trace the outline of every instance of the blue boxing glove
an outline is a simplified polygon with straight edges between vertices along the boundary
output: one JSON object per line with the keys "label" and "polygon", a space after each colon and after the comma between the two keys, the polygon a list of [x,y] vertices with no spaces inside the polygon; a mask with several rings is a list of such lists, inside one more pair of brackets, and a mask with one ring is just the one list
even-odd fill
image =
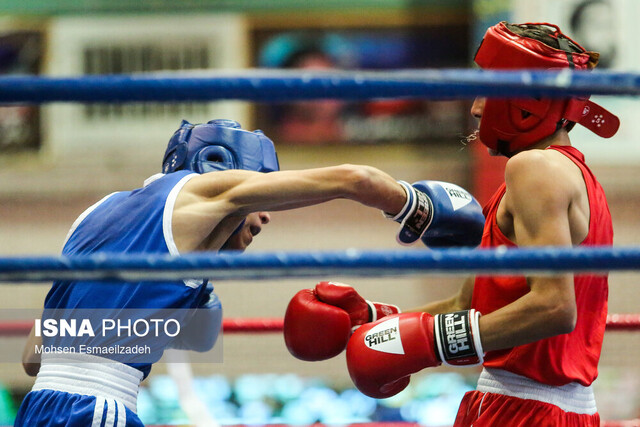
{"label": "blue boxing glove", "polygon": [[222,310],[221,303],[217,296],[213,291],[213,285],[207,284],[203,295],[203,299],[197,308],[189,310],[192,314],[191,318],[181,325],[180,333],[173,338],[168,348],[184,350],[191,350],[201,352],[209,351],[214,345],[222,329]]}
{"label": "blue boxing glove", "polygon": [[471,194],[462,188],[454,184],[437,181],[419,181],[410,185],[403,181],[398,181],[404,188],[407,194],[407,201],[401,211],[394,216],[385,213],[385,216],[401,224],[397,237],[399,244],[410,245],[420,238],[427,247],[474,246],[480,245],[484,224],[484,218],[481,206]]}

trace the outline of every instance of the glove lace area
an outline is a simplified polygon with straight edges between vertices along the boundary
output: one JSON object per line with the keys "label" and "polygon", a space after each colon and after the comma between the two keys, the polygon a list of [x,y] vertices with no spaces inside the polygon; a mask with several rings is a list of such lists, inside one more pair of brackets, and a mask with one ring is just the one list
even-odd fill
{"label": "glove lace area", "polygon": [[481,365],[484,360],[484,353],[481,342],[479,330],[479,320],[481,313],[473,309],[443,314],[439,314],[435,316],[435,339],[439,357],[445,365],[454,366],[470,366]]}

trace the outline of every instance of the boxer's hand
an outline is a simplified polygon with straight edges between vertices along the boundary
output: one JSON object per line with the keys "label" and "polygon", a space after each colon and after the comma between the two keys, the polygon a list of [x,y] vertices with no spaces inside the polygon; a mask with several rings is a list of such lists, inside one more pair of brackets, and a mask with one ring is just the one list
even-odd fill
{"label": "boxer's hand", "polygon": [[426,313],[410,313],[393,315],[375,322],[364,325],[354,332],[347,346],[347,364],[350,375],[355,385],[362,393],[375,398],[388,398],[400,392],[409,384],[410,375],[423,369],[440,365],[443,360],[445,364],[456,366],[482,363],[483,354],[477,329],[479,313],[472,310],[460,312],[450,313],[434,317]]}
{"label": "boxer's hand", "polygon": [[202,303],[197,308],[193,309],[193,316],[183,325],[181,325],[180,333],[171,341],[168,348],[184,350],[189,350],[201,352],[209,351],[214,345],[222,329],[222,309],[220,301],[215,293],[211,284],[207,284]]}
{"label": "boxer's hand", "polygon": [[298,292],[292,299],[288,305],[284,320],[284,336],[286,345],[291,354],[300,360],[313,361],[329,359],[339,354],[345,349],[353,329],[363,324],[400,311],[397,306],[368,301],[361,297],[352,286],[330,282],[319,282],[314,289],[306,289]]}
{"label": "boxer's hand", "polygon": [[315,288],[316,294],[319,300],[342,309],[348,313],[351,321],[351,327],[356,328],[362,324],[374,321],[391,314],[399,313],[400,309],[396,305],[369,301],[360,296],[354,288],[345,284],[325,281],[317,284]]}
{"label": "boxer's hand", "polygon": [[463,246],[475,246],[479,245],[482,235],[484,224],[484,218],[481,207],[474,197],[464,189],[454,184],[437,181],[419,181],[410,185],[403,181],[399,181],[407,194],[407,201],[401,211],[395,215],[384,214],[402,225],[396,238],[400,244],[410,245],[420,238],[427,247]]}

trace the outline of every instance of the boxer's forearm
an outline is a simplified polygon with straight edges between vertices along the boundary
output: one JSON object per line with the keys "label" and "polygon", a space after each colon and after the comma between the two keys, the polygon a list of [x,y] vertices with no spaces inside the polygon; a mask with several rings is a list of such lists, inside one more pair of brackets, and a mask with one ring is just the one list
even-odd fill
{"label": "boxer's forearm", "polygon": [[40,368],[40,364],[41,356],[35,352],[36,346],[42,346],[42,337],[36,337],[33,327],[23,350],[22,359],[22,363],[24,371],[30,376],[36,376]]}
{"label": "boxer's forearm", "polygon": [[407,201],[406,192],[396,180],[381,170],[368,166],[344,164],[337,166],[304,170],[283,171],[266,174],[244,174],[244,179],[217,197],[226,199],[227,209],[237,213],[247,213],[259,211],[278,211],[309,206],[340,198],[353,200],[367,206],[391,213],[399,212]]}
{"label": "boxer's forearm", "polygon": [[468,276],[456,294],[448,298],[427,303],[421,306],[411,308],[407,310],[403,312],[425,312],[433,315],[446,313],[463,310],[467,310],[471,308],[471,300],[475,278],[475,276]]}

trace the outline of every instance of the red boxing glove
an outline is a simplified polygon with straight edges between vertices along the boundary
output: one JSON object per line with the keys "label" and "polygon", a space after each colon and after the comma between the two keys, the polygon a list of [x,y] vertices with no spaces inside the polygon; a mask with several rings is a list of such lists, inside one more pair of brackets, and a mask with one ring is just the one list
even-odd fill
{"label": "red boxing glove", "polygon": [[369,301],[360,296],[353,287],[345,284],[334,282],[321,282],[316,285],[315,290],[319,300],[323,302],[340,308],[347,312],[351,320],[351,327],[355,328],[363,324],[376,321],[386,316],[399,313],[400,309],[394,305]]}
{"label": "red boxing glove", "polygon": [[410,383],[410,375],[425,368],[439,366],[443,360],[447,364],[456,366],[482,363],[482,350],[477,330],[479,313],[473,310],[443,314],[434,317],[427,313],[410,313],[394,315],[376,322],[365,325],[356,330],[347,345],[347,364],[350,375],[355,385],[363,394],[375,398],[388,398],[402,391]]}
{"label": "red boxing glove", "polygon": [[298,359],[309,361],[316,361],[329,359],[341,353],[346,347],[353,329],[363,324],[400,311],[397,306],[367,301],[361,297],[352,286],[331,282],[319,282],[314,289],[307,289],[299,291],[292,299],[287,308],[284,320],[284,336],[286,345],[290,353]]}

